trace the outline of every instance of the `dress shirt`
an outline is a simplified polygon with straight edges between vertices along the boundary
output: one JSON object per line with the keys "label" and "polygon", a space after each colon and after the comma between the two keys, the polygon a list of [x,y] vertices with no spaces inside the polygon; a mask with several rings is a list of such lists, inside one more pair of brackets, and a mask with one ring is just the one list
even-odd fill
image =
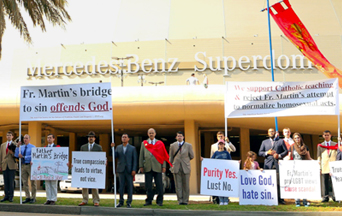
{"label": "dress shirt", "polygon": [[124,155],[127,149],[127,147],[128,143],[125,147],[123,144],[123,149]]}
{"label": "dress shirt", "polygon": [[[32,148],[35,148],[35,146],[29,143],[30,144],[24,145],[23,144],[20,148],[21,148],[21,153],[23,156],[22,161],[23,159],[22,163],[30,163],[31,161],[31,156]],[[15,154],[14,156],[18,158],[19,156],[19,148],[17,148],[16,147]],[[26,152],[24,157],[24,155],[25,148],[26,146]]]}
{"label": "dress shirt", "polygon": [[54,143],[50,144],[48,144],[48,147],[53,147]]}
{"label": "dress shirt", "polygon": [[148,139],[148,143],[150,144],[154,144],[153,145],[157,142],[156,141],[155,139],[152,140]]}
{"label": "dress shirt", "polygon": [[[330,141],[325,141],[326,146],[330,146]],[[328,156],[330,154],[330,150],[328,148],[327,150]]]}
{"label": "dress shirt", "polygon": [[7,155],[8,153],[8,148],[11,143],[12,142],[7,142],[6,153]]}

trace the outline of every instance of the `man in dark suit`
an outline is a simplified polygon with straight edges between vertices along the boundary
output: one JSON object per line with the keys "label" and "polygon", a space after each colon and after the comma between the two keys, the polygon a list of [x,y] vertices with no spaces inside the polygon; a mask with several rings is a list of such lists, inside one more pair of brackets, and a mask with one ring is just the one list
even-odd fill
{"label": "man in dark suit", "polygon": [[[279,173],[279,168],[278,161],[283,158],[288,154],[288,151],[284,142],[283,139],[277,139],[279,138],[275,136],[275,131],[273,128],[269,128],[271,129],[268,129],[268,134],[269,138],[263,141],[259,150],[259,156],[265,157],[264,164],[264,169],[276,169],[277,171],[277,176]],[[284,200],[280,198],[280,191],[279,182],[278,184],[278,202],[281,204],[285,204]],[[279,180],[279,175],[278,178]]]}
{"label": "man in dark suit", "polygon": [[[88,136],[88,143],[81,146],[80,151],[97,151],[101,152],[102,151],[102,147],[98,144],[95,143],[95,138],[96,140],[95,133],[96,132],[90,131],[87,136]],[[88,192],[88,188],[82,188],[82,193],[83,199],[81,203],[78,205],[81,206],[86,205],[88,202],[89,196]],[[100,201],[98,189],[92,189],[93,202],[95,207],[98,207]]]}
{"label": "man in dark suit", "polygon": [[[133,189],[133,177],[135,176],[137,167],[137,155],[136,148],[128,143],[129,142],[129,138],[128,134],[123,134],[121,138],[122,142],[122,144],[117,147],[115,151],[115,156],[118,160],[117,166],[117,170],[116,170],[119,174],[119,178],[120,186],[119,190],[120,194],[120,199],[119,204],[115,207],[122,207],[124,203],[124,195],[125,183],[127,183],[128,197],[128,198],[126,202],[127,204],[127,208],[131,208],[132,197]],[[115,147],[115,143],[111,143],[111,147]]]}
{"label": "man in dark suit", "polygon": [[0,169],[3,173],[4,181],[4,191],[5,197],[0,201],[2,202],[6,201],[13,202],[14,187],[15,171],[17,168],[17,163],[16,163],[13,151],[10,151],[9,148],[12,144],[16,144],[12,141],[13,139],[13,133],[14,132],[10,131],[6,134],[7,141],[2,144],[1,143],[0,154]]}

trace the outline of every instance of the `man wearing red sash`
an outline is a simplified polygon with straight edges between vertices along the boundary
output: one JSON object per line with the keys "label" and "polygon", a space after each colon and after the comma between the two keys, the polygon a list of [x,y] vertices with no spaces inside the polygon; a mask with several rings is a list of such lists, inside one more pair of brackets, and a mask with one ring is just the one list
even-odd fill
{"label": "man wearing red sash", "polygon": [[157,205],[162,206],[163,204],[163,190],[162,173],[165,173],[166,169],[166,161],[172,166],[172,165],[169,161],[169,156],[162,141],[155,139],[156,132],[152,127],[147,132],[149,139],[142,142],[140,152],[139,161],[139,165],[141,173],[145,173],[145,185],[147,193],[147,198],[145,202],[144,206],[152,205],[152,201],[154,196],[154,193],[152,189],[152,179],[153,177],[155,182],[158,195],[156,201]]}
{"label": "man wearing red sash", "polygon": [[285,144],[287,149],[289,150],[291,145],[295,144],[294,143],[294,140],[290,137],[291,133],[290,128],[284,128],[283,131],[284,138],[283,140]]}
{"label": "man wearing red sash", "polygon": [[[317,148],[317,152],[318,160],[320,164],[320,167],[323,181],[324,191],[324,195],[322,201],[323,202],[328,202],[329,200],[329,188],[331,184],[332,186],[331,178],[329,174],[330,171],[329,164],[330,161],[335,161],[337,156],[337,148],[338,146],[336,142],[331,141],[331,131],[327,130],[323,132],[323,138],[326,140],[320,144],[318,144]],[[332,198],[335,202],[335,199],[334,194]]]}

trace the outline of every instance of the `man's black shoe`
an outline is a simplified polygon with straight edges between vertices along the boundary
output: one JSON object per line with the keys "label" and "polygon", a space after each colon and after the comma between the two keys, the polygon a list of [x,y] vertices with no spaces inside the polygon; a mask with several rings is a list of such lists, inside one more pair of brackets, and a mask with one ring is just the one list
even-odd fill
{"label": "man's black shoe", "polygon": [[188,205],[188,203],[180,203],[180,205]]}
{"label": "man's black shoe", "polygon": [[329,198],[323,198],[321,202],[329,202]]}
{"label": "man's black shoe", "polygon": [[8,201],[10,202],[13,202],[13,199],[11,198],[10,197]]}
{"label": "man's black shoe", "polygon": [[143,205],[146,206],[152,205],[152,203],[149,203],[147,202]]}
{"label": "man's black shoe", "polygon": [[23,203],[27,203],[31,201],[31,199],[29,198],[27,198],[21,203],[25,204]]}
{"label": "man's black shoe", "polygon": [[118,208],[123,206],[122,202],[121,204],[120,202],[119,205],[118,203],[116,207]]}
{"label": "man's black shoe", "polygon": [[158,206],[163,206],[163,204],[161,203],[157,203]]}
{"label": "man's black shoe", "polygon": [[4,199],[0,200],[0,202],[9,201],[9,199],[7,198],[2,198]]}
{"label": "man's black shoe", "polygon": [[132,204],[127,204],[127,208],[132,208],[131,205]]}
{"label": "man's black shoe", "polygon": [[334,196],[333,198],[332,198],[334,202],[338,202]]}
{"label": "man's black shoe", "polygon": [[30,203],[35,203],[36,201],[36,199],[32,199],[31,198]]}

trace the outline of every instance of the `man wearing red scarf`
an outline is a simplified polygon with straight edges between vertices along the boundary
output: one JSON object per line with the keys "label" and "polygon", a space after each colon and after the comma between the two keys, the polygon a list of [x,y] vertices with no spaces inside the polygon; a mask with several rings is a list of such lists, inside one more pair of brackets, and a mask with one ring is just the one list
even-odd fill
{"label": "man wearing red scarf", "polygon": [[[317,159],[319,162],[323,181],[324,189],[324,195],[322,201],[323,202],[329,202],[329,188],[331,184],[332,186],[331,178],[329,174],[330,171],[329,164],[330,161],[336,161],[337,153],[337,148],[338,146],[336,142],[331,141],[331,131],[327,130],[323,132],[323,138],[326,140],[320,144],[318,144],[317,149],[317,154],[318,158]],[[334,202],[335,200],[334,194],[332,198]]]}
{"label": "man wearing red scarf", "polygon": [[166,161],[172,166],[172,165],[169,161],[169,156],[162,141],[155,139],[156,132],[152,127],[147,132],[149,139],[142,142],[140,152],[139,161],[139,165],[141,173],[145,173],[145,185],[147,193],[147,198],[145,202],[144,206],[152,205],[152,202],[154,195],[152,188],[152,179],[153,177],[155,182],[158,195],[156,201],[157,205],[162,206],[163,204],[163,192],[162,173],[165,173],[166,169]]}

